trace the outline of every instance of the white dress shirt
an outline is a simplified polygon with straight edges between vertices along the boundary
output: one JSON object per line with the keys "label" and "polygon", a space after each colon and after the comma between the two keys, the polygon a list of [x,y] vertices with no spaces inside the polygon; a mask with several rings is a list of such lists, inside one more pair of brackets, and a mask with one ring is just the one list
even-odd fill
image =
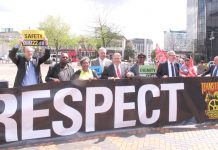
{"label": "white dress shirt", "polygon": [[105,63],[105,59],[103,60],[100,58],[99,57],[99,62],[102,69],[104,69]]}

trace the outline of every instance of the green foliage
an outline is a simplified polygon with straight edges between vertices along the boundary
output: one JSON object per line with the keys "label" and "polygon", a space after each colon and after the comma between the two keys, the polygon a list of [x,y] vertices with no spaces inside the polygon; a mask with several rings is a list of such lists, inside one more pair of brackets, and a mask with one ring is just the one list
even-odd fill
{"label": "green foliage", "polygon": [[44,21],[39,24],[39,29],[44,30],[47,38],[48,38],[49,42],[49,45],[54,46],[56,49],[57,50],[61,48],[66,47],[69,45],[70,33],[70,26],[66,23],[59,17],[51,16],[47,16]]}
{"label": "green foliage", "polygon": [[94,32],[95,36],[100,42],[101,46],[106,47],[108,47],[112,40],[119,40],[123,38],[119,29],[113,25],[106,24],[108,23],[102,19],[103,18],[100,18],[100,16],[96,22],[97,26],[95,27],[94,28]]}
{"label": "green foliage", "polygon": [[127,40],[125,49],[124,54],[124,58],[125,60],[129,60],[129,58],[134,58],[135,57],[134,54],[135,56],[132,43],[129,41],[128,42]]}
{"label": "green foliage", "polygon": [[15,38],[11,40],[10,39],[9,46],[11,49],[17,44],[18,38]]}
{"label": "green foliage", "polygon": [[152,60],[155,60],[156,55],[155,50],[152,50],[151,55]]}

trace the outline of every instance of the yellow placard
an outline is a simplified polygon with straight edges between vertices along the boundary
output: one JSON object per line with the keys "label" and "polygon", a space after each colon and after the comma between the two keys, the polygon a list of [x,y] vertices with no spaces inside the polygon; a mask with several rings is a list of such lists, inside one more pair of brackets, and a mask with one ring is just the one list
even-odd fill
{"label": "yellow placard", "polygon": [[45,38],[45,34],[43,30],[22,30],[22,35],[25,41],[26,39],[26,41],[33,40],[38,40],[36,41],[40,40],[44,40]]}

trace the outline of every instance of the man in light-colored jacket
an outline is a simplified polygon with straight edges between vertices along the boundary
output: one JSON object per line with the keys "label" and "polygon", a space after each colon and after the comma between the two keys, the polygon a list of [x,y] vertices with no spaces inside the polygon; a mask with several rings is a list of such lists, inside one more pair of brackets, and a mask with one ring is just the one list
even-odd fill
{"label": "man in light-colored jacket", "polygon": [[104,68],[104,67],[108,67],[111,63],[112,65],[112,61],[106,58],[106,54],[107,52],[106,48],[101,47],[98,52],[99,56],[98,58],[92,60],[91,62],[91,66],[101,66],[103,72]]}

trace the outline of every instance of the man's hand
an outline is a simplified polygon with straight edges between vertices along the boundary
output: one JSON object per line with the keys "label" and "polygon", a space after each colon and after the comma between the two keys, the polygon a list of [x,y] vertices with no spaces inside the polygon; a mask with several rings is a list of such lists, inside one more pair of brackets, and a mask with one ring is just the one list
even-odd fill
{"label": "man's hand", "polygon": [[60,80],[58,79],[53,79],[52,78],[53,82],[58,83],[60,83]]}
{"label": "man's hand", "polygon": [[23,46],[22,45],[24,41],[24,39],[22,35],[21,34],[17,42],[17,43],[19,46]]}
{"label": "man's hand", "polygon": [[168,76],[166,75],[164,75],[163,78],[168,78]]}
{"label": "man's hand", "polygon": [[135,75],[131,72],[127,72],[126,76],[127,78],[131,78]]}
{"label": "man's hand", "polygon": [[48,39],[49,38],[45,37],[44,42],[45,42],[45,46],[48,46]]}

